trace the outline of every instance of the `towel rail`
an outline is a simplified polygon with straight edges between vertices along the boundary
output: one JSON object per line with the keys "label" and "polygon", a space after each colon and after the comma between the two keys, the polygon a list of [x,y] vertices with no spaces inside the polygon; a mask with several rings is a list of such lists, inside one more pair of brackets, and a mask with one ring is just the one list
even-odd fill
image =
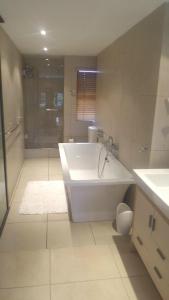
{"label": "towel rail", "polygon": [[11,136],[17,129],[21,124],[21,122],[19,123],[12,128],[6,131],[5,134],[6,139],[7,138]]}

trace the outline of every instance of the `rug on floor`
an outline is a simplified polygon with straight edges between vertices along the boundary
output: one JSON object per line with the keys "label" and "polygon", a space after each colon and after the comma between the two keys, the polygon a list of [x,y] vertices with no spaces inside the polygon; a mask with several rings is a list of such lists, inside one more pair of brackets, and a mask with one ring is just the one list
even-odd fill
{"label": "rug on floor", "polygon": [[61,179],[56,181],[32,181],[28,182],[28,183],[25,190],[19,211],[20,214],[35,214],[64,213],[68,211],[65,191],[64,187],[64,183]]}

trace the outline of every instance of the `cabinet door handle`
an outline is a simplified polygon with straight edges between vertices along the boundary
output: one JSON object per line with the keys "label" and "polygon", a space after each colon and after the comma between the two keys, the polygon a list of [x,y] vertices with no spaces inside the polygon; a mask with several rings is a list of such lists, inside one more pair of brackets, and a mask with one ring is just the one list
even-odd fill
{"label": "cabinet door handle", "polygon": [[162,260],[165,260],[166,258],[162,251],[158,248],[156,250]]}
{"label": "cabinet door handle", "polygon": [[151,215],[149,215],[149,220],[148,225],[151,229],[152,226],[153,216]]}
{"label": "cabinet door handle", "polygon": [[143,243],[140,237],[138,236],[136,237],[140,245],[143,245]]}
{"label": "cabinet door handle", "polygon": [[152,231],[155,231],[156,224],[156,220],[157,219],[153,218],[152,223]]}
{"label": "cabinet door handle", "polygon": [[159,279],[162,279],[162,276],[160,272],[156,266],[155,265],[154,270]]}

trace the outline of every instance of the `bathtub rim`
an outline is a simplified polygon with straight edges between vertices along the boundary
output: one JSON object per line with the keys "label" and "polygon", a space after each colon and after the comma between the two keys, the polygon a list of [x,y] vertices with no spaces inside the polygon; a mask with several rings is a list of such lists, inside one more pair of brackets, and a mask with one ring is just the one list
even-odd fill
{"label": "bathtub rim", "polygon": [[72,145],[76,144],[80,145],[87,144],[98,144],[96,143],[88,143],[84,142],[86,143],[59,143],[59,150],[61,162],[63,173],[63,178],[65,183],[70,186],[81,186],[101,185],[119,185],[124,184],[128,185],[135,184],[135,182],[133,174],[119,161],[122,166],[127,170],[132,177],[131,178],[123,179],[95,179],[85,180],[80,179],[80,180],[71,179],[69,171],[68,163],[66,155],[64,148],[64,146],[72,144]]}

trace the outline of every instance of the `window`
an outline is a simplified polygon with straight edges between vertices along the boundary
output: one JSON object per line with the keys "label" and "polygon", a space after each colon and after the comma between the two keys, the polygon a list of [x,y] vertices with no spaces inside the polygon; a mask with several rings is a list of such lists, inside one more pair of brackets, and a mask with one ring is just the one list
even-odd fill
{"label": "window", "polygon": [[89,70],[78,70],[77,75],[77,119],[83,121],[93,121],[95,120],[96,108],[96,77],[97,71],[95,70],[91,70],[87,69]]}
{"label": "window", "polygon": [[42,92],[41,90],[40,95],[40,101],[39,106],[42,108],[46,107],[47,99],[47,97],[46,92]]}

